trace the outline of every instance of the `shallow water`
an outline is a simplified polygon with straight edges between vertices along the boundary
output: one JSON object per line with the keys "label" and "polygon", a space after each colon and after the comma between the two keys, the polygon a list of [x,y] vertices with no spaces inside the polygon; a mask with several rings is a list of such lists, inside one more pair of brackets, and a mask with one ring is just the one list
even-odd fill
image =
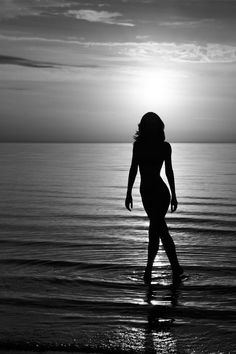
{"label": "shallow water", "polygon": [[168,261],[162,248],[155,263],[152,287],[143,286],[142,279],[146,259],[148,222],[142,207],[139,192],[139,177],[136,182],[134,190],[134,209],[130,214],[124,207],[128,171],[132,148],[131,144],[1,144],[0,159],[1,168],[0,183],[0,319],[0,349],[5,350],[86,352],[171,353],[233,353],[235,345],[235,248],[236,211],[235,164],[236,144],[173,144],[173,161],[179,207],[176,213],[167,215],[167,221],[176,245],[179,258],[187,276],[181,285],[173,286]]}

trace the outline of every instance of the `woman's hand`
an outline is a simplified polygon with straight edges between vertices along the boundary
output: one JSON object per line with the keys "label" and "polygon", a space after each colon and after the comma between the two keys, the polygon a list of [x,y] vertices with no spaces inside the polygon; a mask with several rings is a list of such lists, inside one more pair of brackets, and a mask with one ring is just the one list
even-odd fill
{"label": "woman's hand", "polygon": [[131,194],[127,194],[125,201],[125,206],[130,212],[133,207],[133,203],[132,196]]}
{"label": "woman's hand", "polygon": [[178,204],[177,200],[175,196],[173,196],[171,200],[171,212],[175,212],[177,208]]}

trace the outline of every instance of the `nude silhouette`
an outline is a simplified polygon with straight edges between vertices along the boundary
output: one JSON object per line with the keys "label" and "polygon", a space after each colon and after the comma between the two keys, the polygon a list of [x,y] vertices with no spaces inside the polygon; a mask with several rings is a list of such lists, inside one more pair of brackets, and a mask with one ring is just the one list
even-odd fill
{"label": "nude silhouette", "polygon": [[[164,248],[170,263],[172,270],[173,281],[179,281],[180,277],[183,273],[183,269],[180,265],[177,257],[175,245],[166,225],[165,216],[171,203],[171,212],[175,211],[178,205],[175,190],[175,186],[174,175],[172,165],[171,153],[172,153],[171,145],[165,141],[164,124],[158,115],[152,112],[148,112],[142,118],[138,126],[138,130],[134,137],[133,152],[131,164],[129,172],[127,192],[125,203],[126,208],[130,211],[133,207],[132,192],[133,185],[139,168],[141,179],[140,188],[140,192],[144,209],[149,219],[149,238],[147,263],[144,274],[144,284],[151,284],[153,264],[159,248],[159,240],[161,239]],[[171,197],[168,187],[161,178],[160,173],[164,161],[165,165],[165,170],[171,193]]]}

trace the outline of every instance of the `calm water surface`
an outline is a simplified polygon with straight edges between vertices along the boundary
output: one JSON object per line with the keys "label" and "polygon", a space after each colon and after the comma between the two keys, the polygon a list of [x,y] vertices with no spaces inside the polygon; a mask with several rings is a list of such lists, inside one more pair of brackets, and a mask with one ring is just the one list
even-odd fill
{"label": "calm water surface", "polygon": [[0,144],[0,150],[0,319],[0,349],[7,350],[76,352],[119,353],[234,353],[235,344],[235,309],[236,291],[235,270],[236,189],[235,144],[173,144],[173,162],[179,206],[177,213],[167,215],[167,221],[176,245],[178,254],[188,278],[178,287],[172,285],[170,268],[162,247],[155,262],[152,287],[148,288],[142,281],[147,252],[147,232],[148,222],[142,207],[139,192],[139,177],[134,186],[134,210],[130,213],[123,207],[132,148],[132,144]]}

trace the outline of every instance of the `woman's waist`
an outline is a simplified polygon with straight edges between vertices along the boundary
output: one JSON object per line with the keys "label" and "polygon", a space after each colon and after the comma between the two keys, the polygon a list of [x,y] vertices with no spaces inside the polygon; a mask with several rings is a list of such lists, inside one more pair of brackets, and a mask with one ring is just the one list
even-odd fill
{"label": "woman's waist", "polygon": [[165,183],[159,174],[154,177],[150,178],[142,178],[141,176],[140,189],[143,189],[164,188],[162,187],[167,188],[166,184]]}

